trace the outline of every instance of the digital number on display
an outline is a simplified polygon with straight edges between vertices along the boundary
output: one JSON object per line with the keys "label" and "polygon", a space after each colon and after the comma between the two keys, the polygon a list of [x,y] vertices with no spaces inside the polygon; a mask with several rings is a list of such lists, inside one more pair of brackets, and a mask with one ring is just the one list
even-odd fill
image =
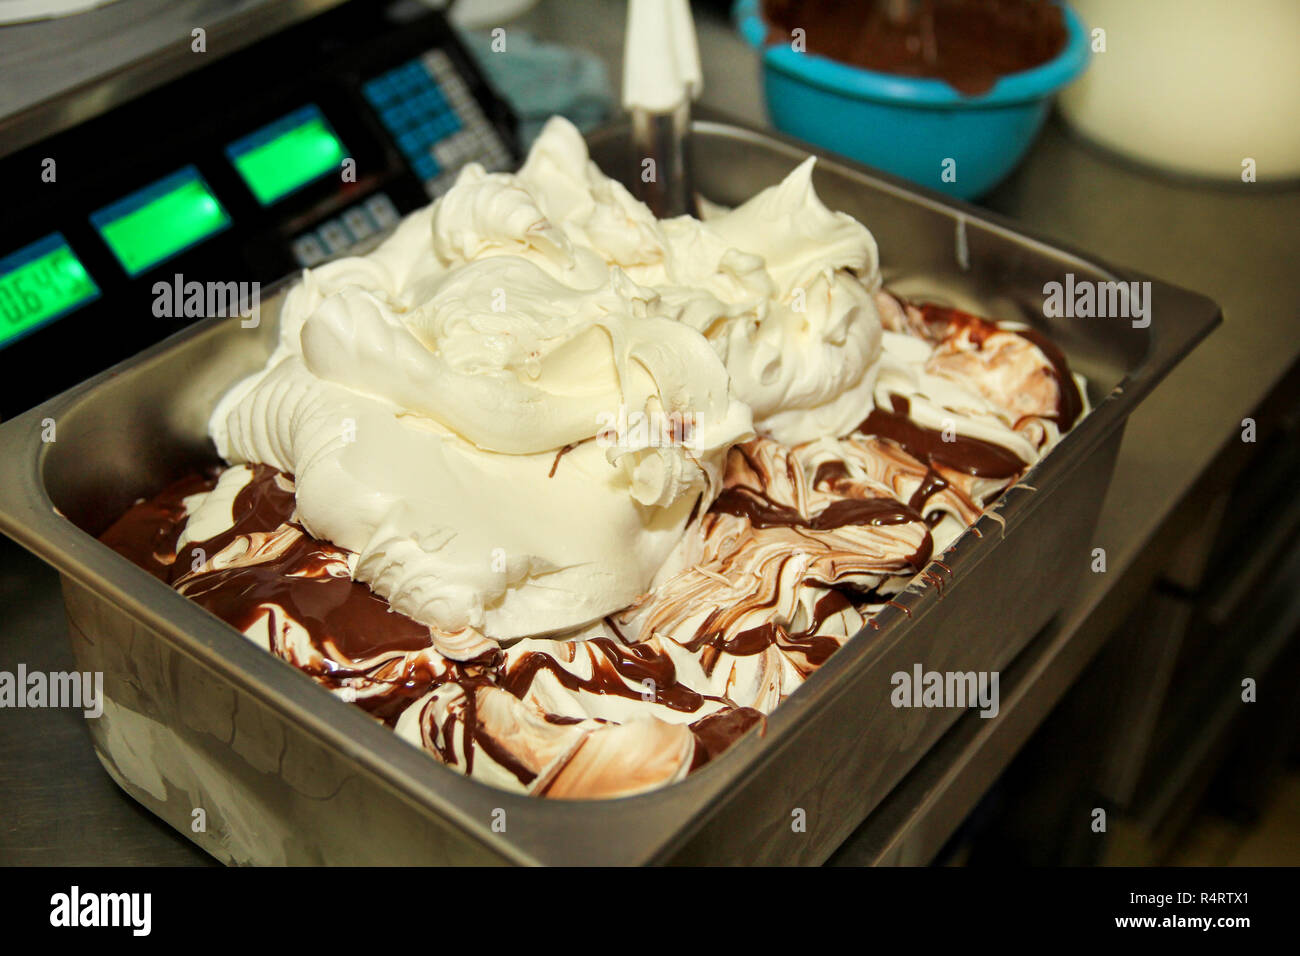
{"label": "digital number on display", "polygon": [[0,348],[99,297],[99,288],[60,233],[54,233],[11,254],[0,260]]}

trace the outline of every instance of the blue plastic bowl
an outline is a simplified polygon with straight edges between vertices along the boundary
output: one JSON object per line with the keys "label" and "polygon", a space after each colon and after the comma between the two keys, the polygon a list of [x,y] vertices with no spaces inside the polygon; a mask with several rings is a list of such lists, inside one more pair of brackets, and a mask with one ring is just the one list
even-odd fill
{"label": "blue plastic bowl", "polygon": [[744,39],[761,52],[766,103],[773,125],[790,135],[959,198],[970,199],[988,192],[1019,164],[1046,119],[1053,95],[1076,78],[1088,64],[1089,44],[1085,26],[1067,5],[1064,9],[1067,31],[1066,48],[1054,59],[1033,69],[1003,76],[986,94],[965,97],[943,81],[882,73],[847,65],[815,54],[796,52],[790,44],[766,44],[768,29],[759,12],[759,0],[737,0],[732,14]]}

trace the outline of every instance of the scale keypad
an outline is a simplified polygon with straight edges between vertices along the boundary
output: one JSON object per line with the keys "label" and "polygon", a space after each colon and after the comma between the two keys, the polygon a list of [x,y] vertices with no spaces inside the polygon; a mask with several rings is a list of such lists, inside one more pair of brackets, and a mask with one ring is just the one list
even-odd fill
{"label": "scale keypad", "polygon": [[312,267],[347,251],[375,234],[389,229],[400,221],[401,215],[391,199],[385,193],[377,193],[364,201],[347,209],[337,217],[327,220],[312,230],[301,234],[293,240],[292,249],[298,264],[304,267]]}
{"label": "scale keypad", "polygon": [[509,153],[445,51],[432,50],[367,82],[361,89],[432,198],[449,189],[459,168],[468,161],[478,161],[491,171],[509,167]]}

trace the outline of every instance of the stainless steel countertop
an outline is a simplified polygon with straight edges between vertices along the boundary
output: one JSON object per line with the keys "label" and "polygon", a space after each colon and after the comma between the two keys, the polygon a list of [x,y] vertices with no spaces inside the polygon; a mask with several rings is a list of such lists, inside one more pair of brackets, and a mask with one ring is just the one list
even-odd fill
{"label": "stainless steel countertop", "polygon": [[[344,0],[121,0],[74,16],[0,27],[0,155],[8,154],[140,94],[170,82],[194,67],[198,57],[217,58],[232,53],[293,23],[338,4]],[[205,29],[206,53],[196,53],[191,50],[192,30]]]}
{"label": "stainless steel countertop", "polygon": [[1096,545],[1107,551],[1107,573],[1086,575],[1069,609],[1017,659],[1003,678],[1003,705],[998,720],[964,717],[863,825],[835,859],[834,863],[922,862],[937,851],[1168,563],[1186,529],[1195,525],[1210,467],[1241,438],[1241,420],[1255,414],[1300,357],[1300,269],[1296,269],[1295,250],[1300,248],[1300,187],[1237,183],[1213,184],[1173,179],[1134,165],[1077,139],[1054,117],[1020,169],[981,204],[1062,241],[1214,298],[1226,319],[1147,399],[1130,419],[1096,534]]}
{"label": "stainless steel countertop", "polygon": [[[1079,142],[1053,121],[1020,170],[984,204],[1063,241],[1211,296],[1223,307],[1226,322],[1153,393],[1130,421],[1096,537],[1108,553],[1108,572],[1087,576],[1068,611],[1003,674],[1001,714],[996,720],[962,719],[867,821],[832,862],[920,862],[930,858],[1098,649],[1111,628],[1161,567],[1175,541],[1171,517],[1196,503],[1187,497],[1221,452],[1239,439],[1240,420],[1255,411],[1300,354],[1300,272],[1293,260],[1300,243],[1300,188],[1248,184],[1213,185],[1170,181]],[[0,863],[205,863],[210,859],[121,794],[97,764],[75,711],[0,711]],[[34,669],[59,670],[71,668],[56,574],[6,540],[0,546],[0,670],[13,670],[20,661]],[[705,74],[704,104],[758,123],[763,122],[755,59],[722,21],[702,18],[699,28]],[[545,39],[581,44],[605,57],[614,77],[620,74],[623,13],[622,0],[550,0],[518,21]]]}

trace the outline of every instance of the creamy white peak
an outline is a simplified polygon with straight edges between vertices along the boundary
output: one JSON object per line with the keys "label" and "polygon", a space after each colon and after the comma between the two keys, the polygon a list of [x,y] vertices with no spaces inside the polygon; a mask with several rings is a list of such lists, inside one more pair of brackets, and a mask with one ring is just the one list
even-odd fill
{"label": "creamy white peak", "polygon": [[753,408],[757,426],[785,444],[794,444],[828,434],[843,435],[856,425],[864,408],[869,407],[873,370],[881,351],[881,325],[872,294],[880,285],[877,247],[869,231],[850,216],[826,209],[812,187],[813,159],[808,158],[779,185],[765,190],[734,210],[710,220],[707,226],[731,245],[761,256],[774,287],[771,297],[754,305],[752,313],[737,318],[713,335],[725,357],[738,395]]}
{"label": "creamy white peak", "polygon": [[[470,628],[503,639],[573,628],[624,607],[642,594],[676,542],[697,499],[715,495],[726,450],[758,428],[788,442],[850,431],[871,403],[882,332],[871,293],[879,284],[875,244],[864,226],[821,205],[811,185],[811,161],[749,202],[704,223],[688,217],[662,221],[594,165],[576,128],[557,118],[547,125],[518,174],[489,173],[471,163],[443,199],[410,215],[375,252],[309,270],[283,303],[278,347],[263,370],[233,387],[211,415],[210,430],[220,453],[231,462],[264,462],[296,475],[298,516],[309,532],[357,554],[356,574],[400,611],[445,634]],[[677,416],[691,423],[689,442],[660,442],[655,429],[629,429],[611,442],[601,423]]]}

